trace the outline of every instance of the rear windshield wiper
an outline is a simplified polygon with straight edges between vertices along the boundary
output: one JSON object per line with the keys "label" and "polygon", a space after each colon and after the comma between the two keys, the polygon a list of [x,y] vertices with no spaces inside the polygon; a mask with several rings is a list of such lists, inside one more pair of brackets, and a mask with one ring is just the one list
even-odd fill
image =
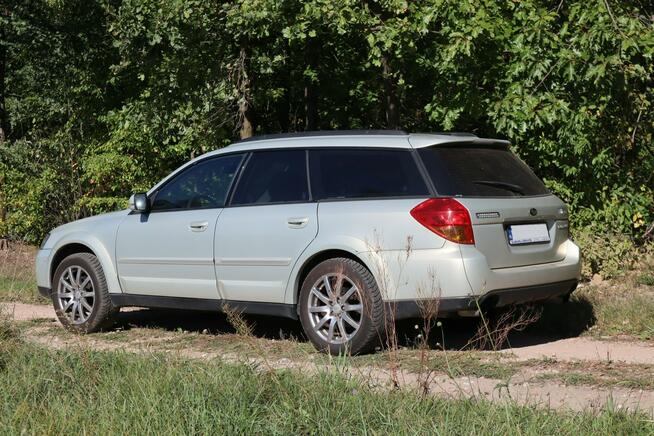
{"label": "rear windshield wiper", "polygon": [[518,185],[505,182],[498,181],[476,180],[472,182],[475,184],[486,185],[503,189],[516,193],[522,196],[526,195],[525,194],[523,187]]}

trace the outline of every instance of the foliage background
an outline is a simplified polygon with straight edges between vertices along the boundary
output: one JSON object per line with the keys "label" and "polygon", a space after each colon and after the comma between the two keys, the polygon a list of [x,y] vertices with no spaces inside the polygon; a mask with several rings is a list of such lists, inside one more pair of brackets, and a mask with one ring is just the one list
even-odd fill
{"label": "foliage background", "polygon": [[321,129],[402,128],[409,131],[470,131],[480,135],[510,139],[516,152],[540,175],[551,189],[571,205],[574,227],[581,238],[618,233],[623,240],[640,243],[654,216],[654,80],[654,4],[650,1],[540,1],[465,0],[461,1],[250,0],[211,2],[196,0],[0,0],[0,32],[0,234],[37,243],[53,226],[87,215],[123,207],[130,192],[143,190],[188,159],[252,134]]}

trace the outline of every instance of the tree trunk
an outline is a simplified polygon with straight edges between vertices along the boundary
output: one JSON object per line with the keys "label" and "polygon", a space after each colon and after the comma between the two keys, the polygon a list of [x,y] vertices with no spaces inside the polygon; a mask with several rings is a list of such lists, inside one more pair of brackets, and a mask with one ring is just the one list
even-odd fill
{"label": "tree trunk", "polygon": [[[8,118],[6,109],[5,88],[5,78],[7,57],[7,53],[5,44],[6,40],[6,32],[4,28],[0,32],[0,143],[3,143],[7,139],[8,133]],[[5,10],[1,13],[6,17],[10,14]]]}
{"label": "tree trunk", "polygon": [[[291,125],[291,85],[292,81],[291,76],[291,66],[287,65],[281,72],[279,85],[283,90],[282,95],[277,103],[276,109],[277,113],[277,118],[280,132],[289,132]],[[287,58],[290,58],[289,52],[290,50],[287,46],[286,50]]]}
{"label": "tree trunk", "polygon": [[277,105],[277,114],[278,118],[279,128],[281,132],[288,132],[290,127],[290,86],[290,77],[289,80],[283,83],[284,89],[283,94],[280,100]]}
{"label": "tree trunk", "polygon": [[311,84],[307,84],[304,89],[305,107],[306,114],[305,125],[305,131],[314,131],[318,129],[318,119],[317,102],[316,89],[315,85]]}
{"label": "tree trunk", "polygon": [[400,128],[400,124],[399,101],[397,84],[393,72],[389,55],[384,53],[381,60],[382,66],[382,77],[385,95],[385,108],[387,128],[395,130]]}
{"label": "tree trunk", "polygon": [[242,139],[250,138],[254,135],[255,127],[253,119],[253,113],[250,102],[243,97],[239,106],[239,113],[241,118],[240,137]]}
{"label": "tree trunk", "polygon": [[[4,224],[6,220],[7,212],[7,208],[6,203],[3,192],[0,189],[0,224]],[[5,179],[5,178],[4,174],[0,174],[0,187],[2,187],[4,183]],[[4,236],[0,232],[0,237]]]}
{"label": "tree trunk", "polygon": [[[305,130],[310,131],[314,131],[318,129],[319,121],[317,95],[318,92],[317,81],[314,77],[310,77],[304,76],[304,83],[305,117]],[[319,57],[319,52],[316,43],[314,39],[308,39],[305,49],[305,61],[308,68],[314,73],[318,71]]]}
{"label": "tree trunk", "polygon": [[[8,117],[6,109],[5,80],[6,72],[7,54],[6,45],[5,47],[7,33],[4,27],[0,30],[0,145],[7,139],[8,133]],[[3,193],[4,192],[0,191],[0,224],[6,222],[7,208]],[[9,244],[8,240],[0,240],[0,249],[5,248],[9,249]],[[0,173],[0,188],[5,183],[5,175]],[[1,13],[8,18],[9,16],[9,11],[5,8]]]}
{"label": "tree trunk", "polygon": [[239,61],[236,72],[237,86],[239,91],[238,114],[238,121],[240,128],[239,134],[241,139],[245,139],[253,136],[256,128],[254,117],[255,116],[252,101],[252,84],[249,65],[250,60],[248,51],[246,46],[242,45],[240,50]]}

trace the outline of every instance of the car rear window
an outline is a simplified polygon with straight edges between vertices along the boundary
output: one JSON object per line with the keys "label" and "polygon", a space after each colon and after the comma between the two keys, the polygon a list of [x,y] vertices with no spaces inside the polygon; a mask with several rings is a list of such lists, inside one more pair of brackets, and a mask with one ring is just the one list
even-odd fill
{"label": "car rear window", "polygon": [[467,197],[507,197],[544,195],[550,193],[543,183],[531,170],[527,165],[507,149],[498,147],[458,146],[432,147],[420,149],[419,154],[432,180],[439,195]]}
{"label": "car rear window", "polygon": [[329,199],[423,196],[429,196],[429,191],[424,180],[419,171],[415,160],[411,152],[407,150],[391,150],[333,149],[310,150],[310,172],[313,197],[318,200]]}

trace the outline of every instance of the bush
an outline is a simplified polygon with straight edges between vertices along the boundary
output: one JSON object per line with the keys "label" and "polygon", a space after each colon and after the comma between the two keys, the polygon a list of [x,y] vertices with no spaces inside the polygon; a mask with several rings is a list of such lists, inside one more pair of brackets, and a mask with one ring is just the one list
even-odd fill
{"label": "bush", "polygon": [[582,278],[588,280],[595,274],[599,274],[604,278],[609,278],[619,276],[632,267],[637,262],[640,250],[629,236],[613,233],[606,233],[599,231],[592,227],[573,231],[573,239],[580,247],[582,254]]}
{"label": "bush", "polygon": [[7,236],[34,244],[38,244],[47,232],[56,226],[83,217],[86,213],[77,206],[78,200],[83,194],[85,188],[81,183],[79,157],[83,152],[84,146],[61,137],[55,139],[34,143],[23,140],[7,144],[0,144],[0,179],[4,181],[0,188],[0,209],[4,207],[7,213],[3,220],[0,215],[0,236]]}

